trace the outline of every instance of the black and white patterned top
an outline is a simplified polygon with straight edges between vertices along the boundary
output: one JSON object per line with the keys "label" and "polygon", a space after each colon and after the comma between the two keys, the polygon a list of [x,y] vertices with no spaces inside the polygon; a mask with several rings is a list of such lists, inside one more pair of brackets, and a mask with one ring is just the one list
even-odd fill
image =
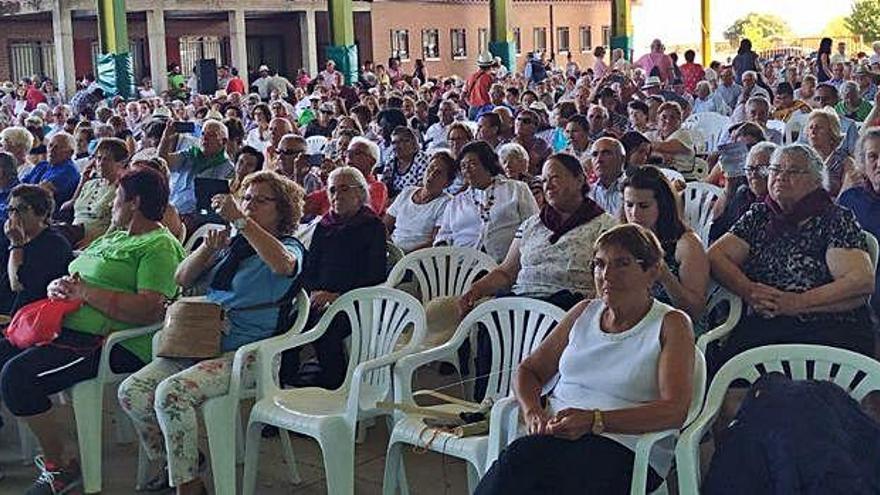
{"label": "black and white patterned top", "polygon": [[[850,210],[834,205],[823,215],[814,217],[801,224],[798,230],[771,237],[768,231],[771,216],[770,207],[763,203],[755,203],[731,228],[729,232],[749,244],[749,255],[742,268],[744,273],[750,280],[785,291],[800,293],[832,282],[833,278],[826,261],[826,253],[830,248],[859,249],[867,252],[867,244],[856,218]],[[814,321],[825,320],[838,322],[857,321],[856,316],[859,309],[846,312],[805,314],[799,317],[802,321]]]}
{"label": "black and white patterned top", "polygon": [[425,152],[419,151],[413,159],[413,163],[405,173],[400,173],[398,166],[398,157],[393,157],[385,166],[382,173],[383,177],[382,180],[387,186],[390,198],[396,197],[404,188],[412,186],[421,186],[424,174],[428,166],[431,157]]}

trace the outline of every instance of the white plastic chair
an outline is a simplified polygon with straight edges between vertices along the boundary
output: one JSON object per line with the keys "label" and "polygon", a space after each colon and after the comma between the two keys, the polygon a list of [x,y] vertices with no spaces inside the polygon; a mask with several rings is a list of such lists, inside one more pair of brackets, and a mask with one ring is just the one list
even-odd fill
{"label": "white plastic chair", "polygon": [[689,182],[684,192],[684,215],[687,222],[694,230],[700,238],[705,246],[708,244],[709,232],[712,222],[712,206],[722,193],[721,189],[714,185],[702,182]]}
{"label": "white plastic chair", "polygon": [[784,136],[786,127],[786,123],[780,120],[768,120],[766,125],[767,129],[772,129],[777,131]]}
{"label": "white plastic chair", "polygon": [[[880,390],[880,363],[870,358],[847,350],[813,345],[773,345],[748,350],[736,356],[725,364],[715,376],[709,388],[702,412],[682,433],[675,452],[680,494],[699,494],[700,476],[699,444],[704,434],[716,418],[730,384],[737,379],[744,379],[753,384],[763,374],[776,371],[785,373],[795,380],[813,379],[831,381],[845,389],[858,402],[873,390]],[[857,375],[864,376],[859,382]]]}
{"label": "white plastic chair", "polygon": [[[490,422],[490,448],[486,466],[491,466],[505,447],[521,436],[519,402],[513,397],[508,397],[498,402],[493,406]],[[682,431],[678,429],[641,434],[636,446],[630,495],[641,495],[645,493],[651,449],[657,442],[669,438],[677,439]],[[697,418],[702,408],[706,387],[706,364],[704,355],[699,348],[695,348],[693,392],[687,417],[683,425],[682,430]],[[543,389],[548,394],[559,378],[557,374]],[[652,493],[665,494],[668,489],[665,482]],[[698,493],[679,490],[679,493]]]}
{"label": "white plastic chair", "polygon": [[[209,399],[203,405],[202,409],[210,453],[212,472],[214,483],[214,493],[218,495],[234,495],[236,491],[236,459],[240,462],[244,462],[244,443],[240,411],[240,400],[256,397],[257,387],[247,387],[242,383],[244,362],[262,346],[277,343],[282,343],[295,336],[300,335],[307,322],[309,313],[309,299],[305,291],[300,290],[293,302],[297,317],[289,330],[283,334],[269,339],[248,344],[237,349],[233,362],[229,391],[226,395]],[[291,469],[291,480],[295,485],[301,481],[295,462],[289,436],[285,434],[280,436],[285,457]]]}
{"label": "white plastic chair", "polygon": [[[161,329],[162,323],[114,332],[107,337],[102,346],[98,371],[95,378],[78,383],[71,388],[72,403],[75,417],[83,480],[83,488],[86,493],[100,492],[102,485],[102,430],[104,389],[106,385],[119,383],[127,377],[130,373],[117,373],[112,370],[109,363],[111,351],[115,346],[133,338],[151,334]],[[140,480],[145,474],[139,465],[138,474]]]}
{"label": "white plastic chair", "polygon": [[394,266],[384,286],[394,287],[402,282],[407,273],[411,273],[420,290],[420,299],[424,305],[437,297],[459,296],[468,290],[478,275],[493,270],[498,265],[488,254],[469,248],[442,246],[417,250],[406,255]]}
{"label": "white plastic chair", "polygon": [[[283,430],[295,431],[315,438],[321,447],[326,474],[328,493],[332,495],[352,494],[354,490],[354,443],[358,420],[387,415],[386,411],[376,407],[377,402],[392,399],[391,366],[417,348],[424,336],[426,323],[423,308],[415,298],[399,290],[379,286],[352,290],[339,297],[327,310],[314,328],[303,334],[260,346],[258,389],[258,400],[251,412],[248,428],[243,490],[246,495],[254,495],[262,425],[273,425]],[[344,384],[337,390],[327,390],[313,387],[281,390],[276,383],[273,362],[280,352],[313,342],[324,335],[335,316],[345,313],[352,326],[349,363]],[[400,351],[392,351],[407,328],[413,328],[409,343]]]}
{"label": "white plastic chair", "polygon": [[[488,383],[486,397],[495,400],[508,396],[515,368],[526,357],[534,351],[565,314],[564,310],[546,302],[529,298],[511,297],[488,301],[474,308],[458,326],[452,338],[443,345],[401,359],[395,368],[395,402],[415,405],[412,390],[412,378],[416,369],[433,361],[456,359],[458,348],[467,340],[478,324],[487,329],[492,347],[492,365],[487,375]],[[402,449],[405,444],[421,446],[425,443],[423,415],[398,413],[395,417],[396,422],[390,436],[384,476],[383,494],[392,495],[399,487],[404,494],[407,490],[403,467]],[[439,433],[427,448],[433,451],[463,459],[468,463],[469,486],[472,491],[488,467],[486,460],[489,446],[489,435],[483,435],[460,438],[448,433]],[[428,407],[449,412],[463,408],[446,405]],[[473,403],[474,410],[480,405]]]}
{"label": "white plastic chair", "polygon": [[705,311],[710,314],[714,309],[723,307],[725,304],[728,308],[728,312],[725,321],[720,325],[699,336],[697,340],[697,346],[704,354],[709,344],[709,343],[726,337],[738,323],[742,315],[743,303],[740,297],[721,286],[717,286],[714,291],[710,294]]}
{"label": "white plastic chair", "polygon": [[682,125],[683,128],[698,131],[705,142],[705,152],[711,152],[716,151],[719,137],[730,124],[730,118],[720,114],[712,112],[702,112],[689,116]]}
{"label": "white plastic chair", "polygon": [[325,147],[329,141],[325,136],[317,135],[306,138],[307,153],[311,155],[316,155],[323,154]]}
{"label": "white plastic chair", "polygon": [[791,144],[797,141],[806,124],[809,119],[809,113],[801,112],[796,112],[790,116],[784,127],[784,133],[783,135],[785,144]]}
{"label": "white plastic chair", "polygon": [[184,248],[187,253],[190,253],[200,246],[210,231],[224,230],[227,226],[220,224],[209,223],[201,226],[189,237],[184,245]]}

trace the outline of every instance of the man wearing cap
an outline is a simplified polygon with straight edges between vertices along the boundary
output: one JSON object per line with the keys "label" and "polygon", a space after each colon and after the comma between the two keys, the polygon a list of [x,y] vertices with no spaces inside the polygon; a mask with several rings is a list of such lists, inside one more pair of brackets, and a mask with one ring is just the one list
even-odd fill
{"label": "man wearing cap", "polygon": [[794,98],[794,90],[790,83],[786,82],[782,82],[776,85],[775,98],[775,105],[772,114],[772,119],[786,122],[795,114],[799,112],[808,113],[813,109],[804,101]]}
{"label": "man wearing cap", "polygon": [[269,83],[271,79],[271,74],[267,65],[261,65],[258,70],[259,77],[250,85],[255,88],[260,97],[263,101],[267,101],[270,96]]}
{"label": "man wearing cap", "polygon": [[305,138],[318,135],[330,138],[336,125],[334,104],[330,102],[325,102],[320,105],[316,118],[309,123],[305,130]]}
{"label": "man wearing cap", "polygon": [[464,97],[469,106],[468,113],[469,120],[475,121],[477,117],[481,112],[491,110],[491,99],[489,91],[494,81],[494,77],[491,71],[495,61],[489,52],[482,52],[478,57],[477,62],[478,70],[469,77],[464,88]]}
{"label": "man wearing cap", "polygon": [[868,70],[865,66],[860,65],[854,70],[853,74],[854,78],[858,84],[861,97],[867,101],[873,101],[878,91],[878,87],[875,82],[875,75]]}

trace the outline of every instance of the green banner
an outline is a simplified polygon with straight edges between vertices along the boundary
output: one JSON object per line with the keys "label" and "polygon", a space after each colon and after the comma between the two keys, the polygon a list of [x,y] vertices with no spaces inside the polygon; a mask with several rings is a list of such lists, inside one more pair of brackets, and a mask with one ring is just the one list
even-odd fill
{"label": "green banner", "polygon": [[351,85],[358,81],[358,56],[357,45],[344,45],[340,46],[332,45],[325,46],[325,53],[327,58],[334,61],[337,69],[343,74],[345,85]]}
{"label": "green banner", "polygon": [[121,96],[125,98],[132,98],[135,94],[132,59],[130,53],[121,53],[119,54],[100,54],[97,59],[97,83],[103,90],[106,97]]}
{"label": "green banner", "polygon": [[516,60],[515,62],[516,48],[514,42],[505,41],[503,42],[489,42],[489,49],[492,55],[500,57],[502,63],[509,71],[514,72],[516,69]]}

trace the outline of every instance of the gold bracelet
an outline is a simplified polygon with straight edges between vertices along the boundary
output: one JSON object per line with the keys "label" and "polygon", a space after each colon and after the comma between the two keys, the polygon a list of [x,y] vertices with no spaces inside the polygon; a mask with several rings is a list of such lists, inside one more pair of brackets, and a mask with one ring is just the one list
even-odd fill
{"label": "gold bracelet", "polygon": [[591,432],[594,435],[600,435],[604,432],[605,428],[603,416],[601,410],[597,409],[593,409],[593,422]]}

